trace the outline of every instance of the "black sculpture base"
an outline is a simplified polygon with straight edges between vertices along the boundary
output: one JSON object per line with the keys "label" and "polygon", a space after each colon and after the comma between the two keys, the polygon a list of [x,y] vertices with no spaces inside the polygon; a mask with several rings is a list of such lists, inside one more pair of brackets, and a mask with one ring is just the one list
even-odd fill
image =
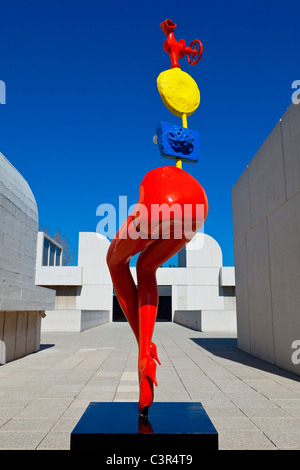
{"label": "black sculpture base", "polygon": [[128,402],[91,402],[71,434],[71,450],[98,450],[98,457],[106,464],[117,464],[126,463],[134,465],[138,461],[132,459],[139,459],[139,463],[160,464],[192,464],[203,462],[203,457],[198,451],[205,450],[218,450],[218,434],[208,416],[200,403],[190,403],[186,402],[174,403],[157,402],[152,404],[148,414],[148,419],[138,415],[138,403]]}

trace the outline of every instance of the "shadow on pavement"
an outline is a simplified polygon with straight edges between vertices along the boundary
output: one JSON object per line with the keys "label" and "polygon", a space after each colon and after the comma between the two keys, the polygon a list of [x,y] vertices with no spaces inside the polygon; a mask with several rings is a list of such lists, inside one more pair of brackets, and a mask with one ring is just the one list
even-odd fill
{"label": "shadow on pavement", "polygon": [[38,351],[41,351],[45,349],[51,348],[55,346],[55,344],[40,344],[40,350]]}
{"label": "shadow on pavement", "polygon": [[215,356],[239,363],[263,371],[268,372],[300,382],[300,377],[292,373],[280,368],[277,366],[255,357],[238,349],[237,342],[237,338],[215,338],[189,338],[193,341],[200,347]]}

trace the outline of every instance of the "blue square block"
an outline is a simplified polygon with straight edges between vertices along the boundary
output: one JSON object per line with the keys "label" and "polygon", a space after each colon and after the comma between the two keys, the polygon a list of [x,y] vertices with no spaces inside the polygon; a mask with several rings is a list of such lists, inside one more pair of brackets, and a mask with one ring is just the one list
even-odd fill
{"label": "blue square block", "polygon": [[163,122],[161,122],[157,128],[157,143],[162,157],[174,160],[180,159],[184,162],[191,163],[197,163],[199,158],[199,133],[190,129],[181,126]]}

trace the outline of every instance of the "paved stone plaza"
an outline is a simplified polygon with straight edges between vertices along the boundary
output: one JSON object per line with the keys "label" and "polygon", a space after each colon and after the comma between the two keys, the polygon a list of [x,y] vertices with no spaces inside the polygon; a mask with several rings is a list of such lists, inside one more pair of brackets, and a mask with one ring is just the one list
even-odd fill
{"label": "paved stone plaza", "polygon": [[[9,363],[0,367],[0,449],[58,450],[70,448],[70,434],[88,405],[92,401],[138,401],[137,364],[137,347],[132,333],[127,323],[111,323],[79,333],[43,333],[41,351]],[[275,450],[280,449],[300,449],[300,378],[239,351],[235,335],[201,333],[173,323],[158,322],[156,326],[154,336],[162,366],[158,366],[157,375],[159,385],[155,390],[155,401],[200,401],[219,433],[219,446],[220,450],[255,449]]]}

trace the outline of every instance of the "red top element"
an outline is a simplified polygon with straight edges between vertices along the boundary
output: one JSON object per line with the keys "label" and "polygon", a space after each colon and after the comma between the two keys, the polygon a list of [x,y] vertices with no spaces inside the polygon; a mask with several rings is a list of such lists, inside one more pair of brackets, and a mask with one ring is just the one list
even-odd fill
{"label": "red top element", "polygon": [[187,55],[188,62],[192,65],[196,65],[200,60],[202,56],[203,48],[202,43],[197,39],[193,40],[187,48],[185,41],[181,39],[177,42],[174,35],[174,30],[178,26],[169,19],[168,19],[160,24],[161,29],[167,37],[167,38],[164,44],[164,50],[169,53],[171,60],[171,68],[180,67],[179,62],[177,62],[185,56],[183,55]]}

